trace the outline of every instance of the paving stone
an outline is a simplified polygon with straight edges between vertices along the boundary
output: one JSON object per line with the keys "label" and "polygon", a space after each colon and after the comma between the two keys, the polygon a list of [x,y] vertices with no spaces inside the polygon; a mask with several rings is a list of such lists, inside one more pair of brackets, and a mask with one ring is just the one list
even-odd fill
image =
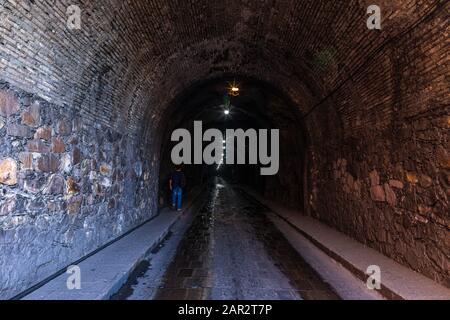
{"label": "paving stone", "polygon": [[[167,269],[154,298],[164,300],[189,299],[313,299],[338,299],[337,295],[320,278],[299,255],[282,235],[262,213],[263,208],[243,198],[224,182],[220,181],[209,192],[209,200],[194,220],[178,247],[177,254]],[[232,213],[229,208],[230,202],[238,206]],[[309,293],[300,296],[296,293],[301,290]],[[219,185],[226,185],[229,187],[220,189]],[[264,273],[264,277],[260,277],[258,273]],[[262,259],[256,264],[257,259]]]}

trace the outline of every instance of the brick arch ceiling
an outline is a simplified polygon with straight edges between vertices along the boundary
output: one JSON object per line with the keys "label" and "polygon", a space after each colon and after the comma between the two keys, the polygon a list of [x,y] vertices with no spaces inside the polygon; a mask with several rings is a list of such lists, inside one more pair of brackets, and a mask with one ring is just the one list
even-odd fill
{"label": "brick arch ceiling", "polygon": [[[363,65],[372,52],[379,50],[391,38],[405,30],[429,11],[437,1],[409,1],[399,4],[383,1],[385,18],[382,32],[373,32],[365,28],[367,1],[319,1],[315,0],[289,1],[217,1],[213,0],[149,1],[128,0],[62,1],[8,1],[4,2],[0,69],[5,80],[25,90],[39,95],[55,103],[71,105],[81,110],[86,116],[135,133],[142,132],[148,124],[157,123],[173,98],[196,81],[235,72],[260,79],[281,87],[305,113],[355,71]],[[77,32],[66,29],[66,8],[72,4],[78,4],[82,10],[82,29]]]}
{"label": "brick arch ceiling", "polygon": [[[173,99],[198,80],[216,78],[231,71],[256,78],[280,88],[307,117],[305,126],[313,142],[304,155],[307,163],[305,195],[309,214],[419,272],[446,285],[449,281],[447,248],[448,244],[449,148],[448,129],[450,125],[448,85],[449,55],[449,0],[352,0],[346,1],[322,0],[145,0],[0,0],[0,87],[5,82],[24,91],[38,95],[57,105],[73,107],[81,111],[87,123],[89,119],[147,139],[160,130],[160,120]],[[159,158],[153,148],[137,150],[128,139],[121,139],[125,152],[120,152],[130,160],[118,168],[131,172],[137,157],[147,163],[151,183],[130,179],[117,201],[123,204],[113,211],[118,220],[111,220],[103,228],[116,235],[154,212],[156,180]],[[366,8],[374,2],[382,6],[382,31],[369,31],[366,26]],[[66,8],[76,3],[82,8],[82,30],[72,32],[66,28]],[[74,240],[79,250],[60,258],[61,250],[54,247],[48,255],[59,261],[72,261],[90,248],[87,238]],[[36,250],[28,240],[18,244],[27,254]],[[293,186],[288,182],[270,188],[282,192]],[[48,234],[60,237],[71,224]],[[106,232],[100,232],[101,238],[95,245],[107,242]],[[134,207],[131,200],[134,195],[141,205]],[[10,268],[14,278],[22,274]],[[3,264],[11,267],[8,256]],[[96,217],[103,216],[101,206]],[[25,275],[31,284],[36,280]],[[49,274],[35,275],[44,278]]]}

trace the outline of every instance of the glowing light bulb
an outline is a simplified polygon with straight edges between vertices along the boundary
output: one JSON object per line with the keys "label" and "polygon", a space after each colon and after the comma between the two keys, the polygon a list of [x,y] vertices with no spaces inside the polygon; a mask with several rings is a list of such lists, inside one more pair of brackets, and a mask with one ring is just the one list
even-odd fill
{"label": "glowing light bulb", "polygon": [[230,111],[228,110],[226,110],[224,111],[225,115],[229,115]]}
{"label": "glowing light bulb", "polygon": [[230,96],[235,97],[239,96],[240,92],[240,87],[238,83],[236,83],[236,81],[231,82],[233,83],[228,83],[227,91]]}

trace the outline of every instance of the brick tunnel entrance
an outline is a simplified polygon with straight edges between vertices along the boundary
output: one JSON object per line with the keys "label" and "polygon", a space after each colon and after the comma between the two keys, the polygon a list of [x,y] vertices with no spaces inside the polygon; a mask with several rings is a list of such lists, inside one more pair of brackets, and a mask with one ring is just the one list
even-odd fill
{"label": "brick tunnel entrance", "polygon": [[[113,276],[116,271],[127,276],[99,296],[97,281],[88,284],[80,297],[219,299],[449,298],[450,192],[449,5],[447,1],[321,1],[89,1],[2,1],[0,6],[0,300],[30,296],[60,298],[67,294],[52,286],[72,266],[81,266],[109,259],[108,250],[121,261],[103,265]],[[173,132],[180,128],[194,135],[196,121],[207,129],[279,130],[279,161],[275,175],[261,175],[262,164],[183,164],[186,181],[182,213],[170,209],[171,201],[168,185],[173,169]],[[366,288],[367,270],[378,266],[385,280],[378,289]],[[372,4],[381,9],[380,28],[369,24]],[[146,267],[141,270],[117,270],[138,261]],[[403,289],[395,279],[409,280],[411,291]],[[252,261],[246,252],[258,253]],[[73,289],[68,297],[80,298]],[[270,142],[268,150],[274,152],[276,147]],[[52,288],[47,297],[42,290]]]}

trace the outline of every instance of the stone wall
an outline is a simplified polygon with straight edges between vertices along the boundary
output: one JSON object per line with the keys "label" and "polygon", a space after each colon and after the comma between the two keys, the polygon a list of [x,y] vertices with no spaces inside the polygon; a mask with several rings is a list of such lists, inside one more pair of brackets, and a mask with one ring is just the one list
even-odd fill
{"label": "stone wall", "polygon": [[[332,93],[327,101],[306,120],[314,141],[308,153],[309,172],[308,185],[308,197],[310,214],[409,267],[445,285],[450,287],[450,150],[450,101],[448,93],[448,71],[450,67],[450,57],[442,37],[448,30],[448,20],[444,10],[435,10],[407,33],[386,44],[384,49],[372,57],[370,63],[340,88]],[[322,123],[319,128],[314,123]]]}
{"label": "stone wall", "polygon": [[139,149],[136,142],[106,126],[85,120],[72,107],[52,105],[36,97],[11,88],[3,82],[0,87],[0,289],[0,299],[9,298],[61,269],[148,219],[155,214],[157,181],[157,162],[147,162],[147,157]]}

